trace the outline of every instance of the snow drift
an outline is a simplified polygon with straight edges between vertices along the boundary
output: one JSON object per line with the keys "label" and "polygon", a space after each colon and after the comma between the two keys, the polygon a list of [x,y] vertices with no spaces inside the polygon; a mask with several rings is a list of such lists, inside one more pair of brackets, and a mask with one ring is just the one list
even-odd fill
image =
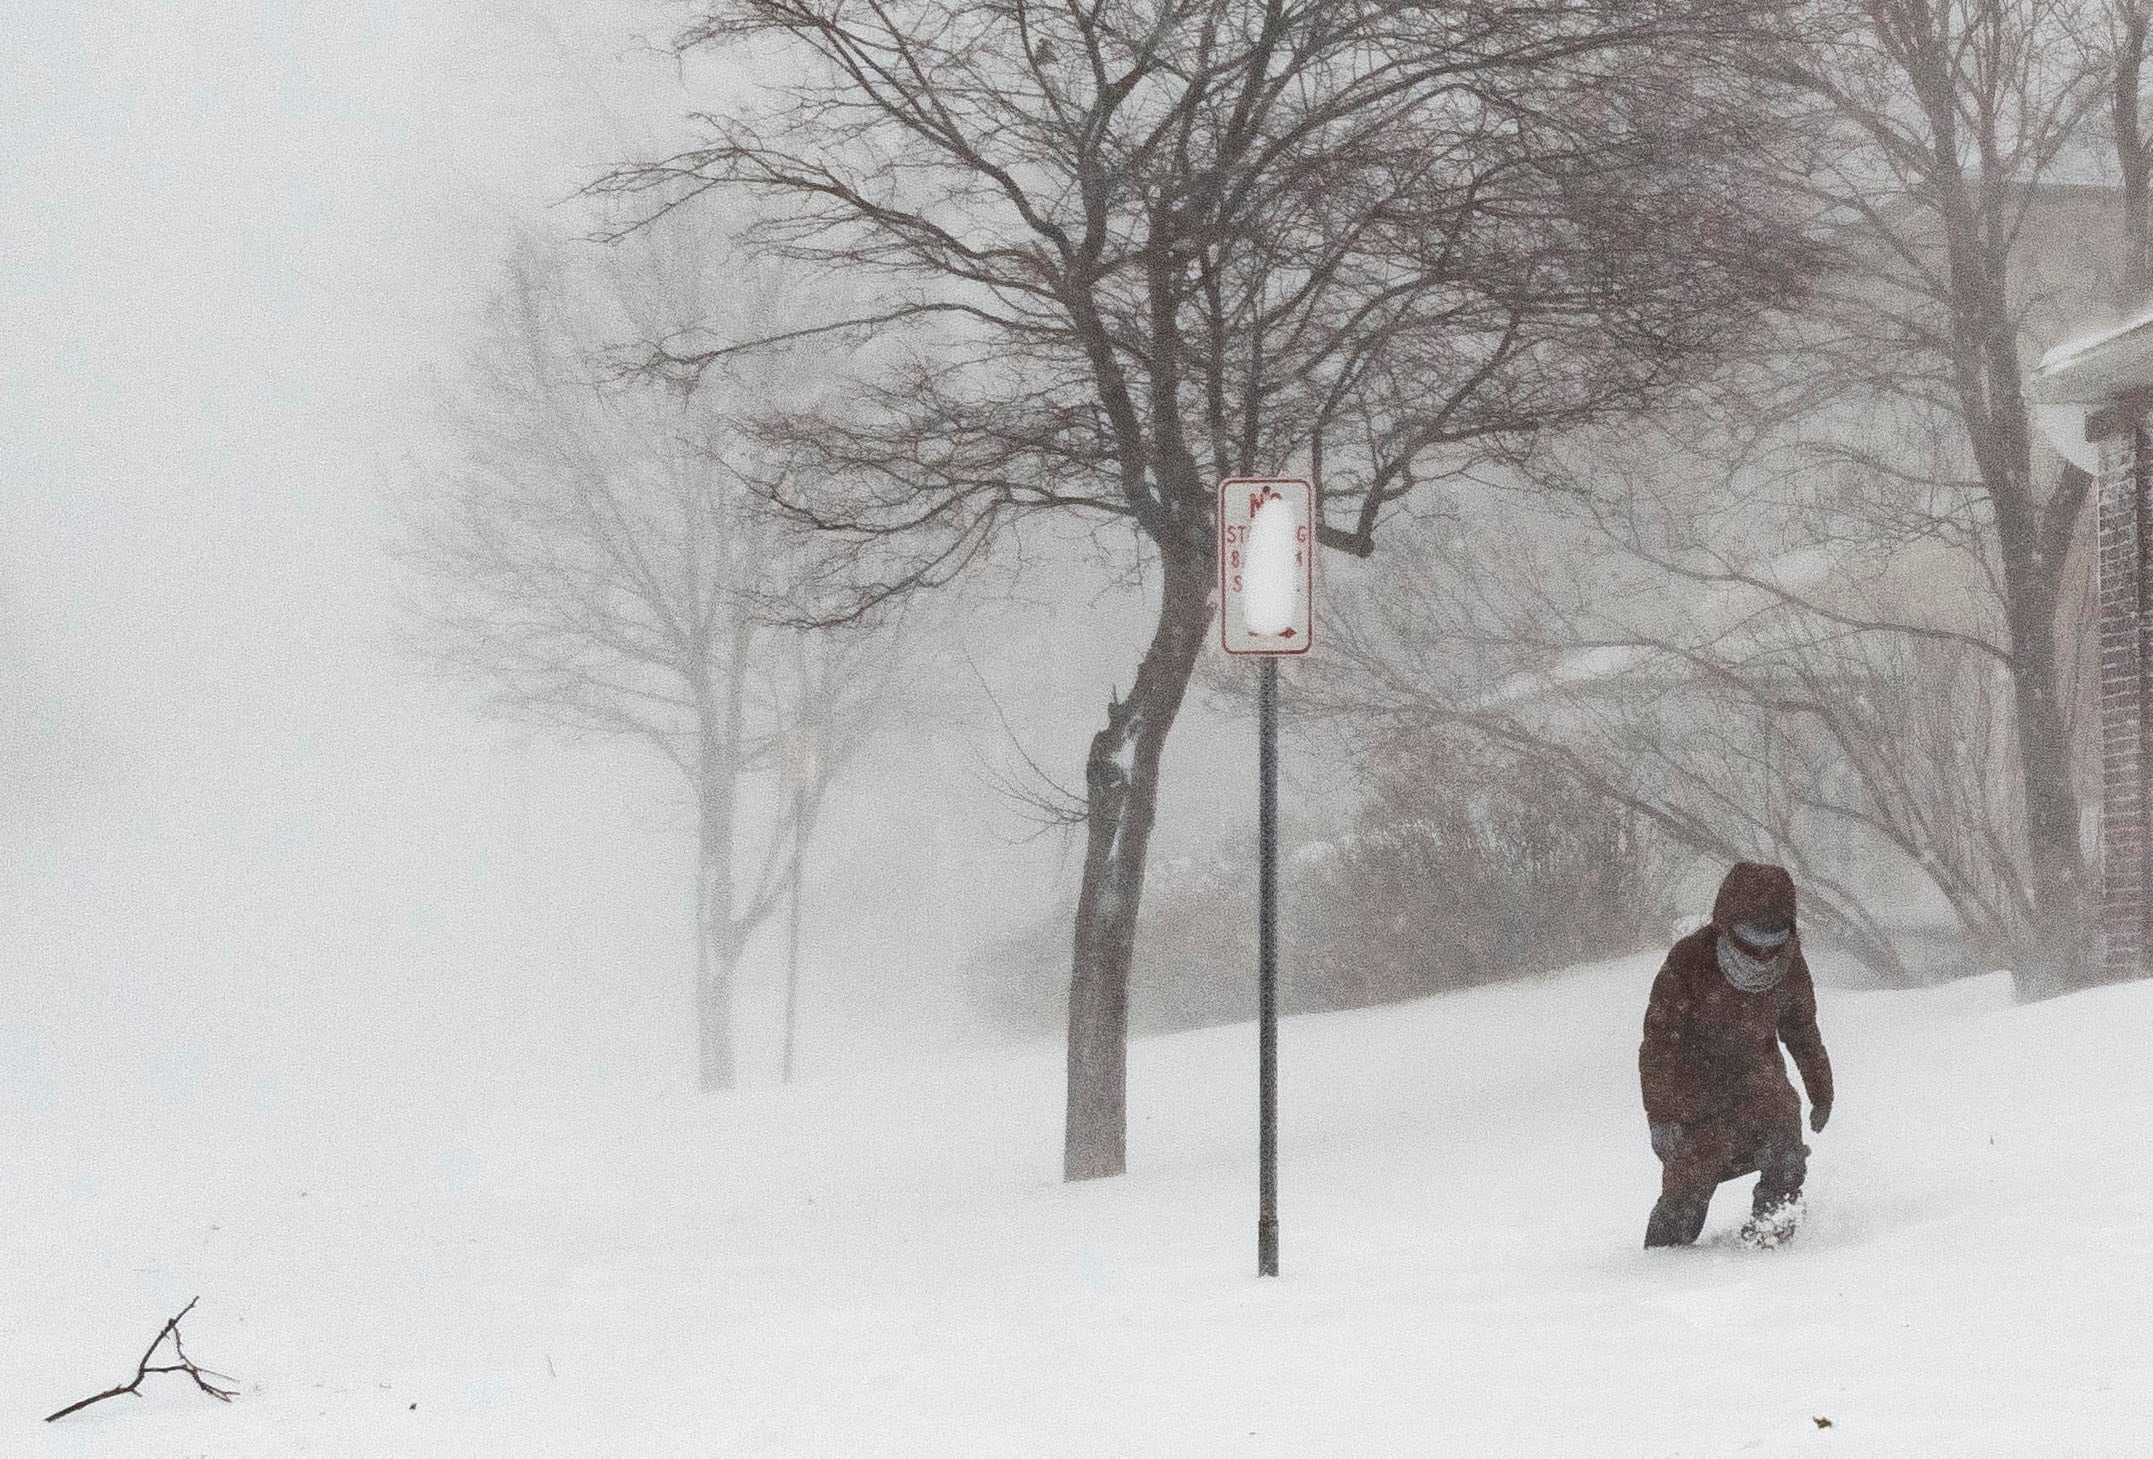
{"label": "snow drift", "polygon": [[[1635,1090],[1634,1053],[1650,958],[1407,1005],[1288,1020],[1283,1042],[1283,1278],[1254,1279],[1254,1036],[1247,1026],[1140,1041],[1132,1056],[1130,1175],[1072,1188],[1057,1181],[1060,1062],[1051,1046],[882,1083],[753,1090],[703,1102],[529,1101],[521,1089],[459,1085],[453,1068],[285,1102],[210,1085],[151,1109],[62,1107],[27,1085],[8,1086],[9,1172],[0,1204],[13,1256],[0,1305],[0,1450],[39,1455],[1093,1455],[1111,1454],[2070,1455],[2140,1453],[2152,1418],[2143,1255],[2153,1235],[2153,1087],[2142,1062],[2153,984],[2014,1008],[2002,975],[1917,994],[1822,992],[1821,1021],[1841,1077],[1838,1113],[1813,1146],[1809,1224],[1790,1250],[1754,1253],[1731,1242],[1747,1186],[1725,1186],[1698,1249],[1638,1250],[1655,1179]],[[126,1377],[158,1324],[199,1291],[187,1351],[242,1381],[229,1408],[175,1378],[47,1427],[40,1414]]]}

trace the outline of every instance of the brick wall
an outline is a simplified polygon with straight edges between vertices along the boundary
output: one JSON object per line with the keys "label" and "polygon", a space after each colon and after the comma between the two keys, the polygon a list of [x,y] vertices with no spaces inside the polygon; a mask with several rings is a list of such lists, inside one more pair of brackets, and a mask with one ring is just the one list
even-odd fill
{"label": "brick wall", "polygon": [[2148,889],[2149,812],[2148,775],[2149,691],[2153,691],[2153,583],[2148,582],[2149,510],[2146,467],[2153,466],[2144,402],[2130,401],[2098,414],[2088,426],[2100,443],[2097,524],[2102,769],[2100,955],[2106,978],[2136,977],[2144,971],[2153,901]]}

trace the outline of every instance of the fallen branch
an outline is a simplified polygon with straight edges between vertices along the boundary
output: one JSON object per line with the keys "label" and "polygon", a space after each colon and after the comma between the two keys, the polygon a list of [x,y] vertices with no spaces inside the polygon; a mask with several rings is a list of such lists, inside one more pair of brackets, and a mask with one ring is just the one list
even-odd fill
{"label": "fallen branch", "polygon": [[[198,1295],[177,1314],[167,1321],[143,1356],[132,1381],[76,1402],[47,1416],[45,1422],[52,1422],[106,1399],[126,1394],[139,1396],[141,1385],[150,1374],[180,1372],[191,1377],[200,1389],[220,1401],[230,1402],[237,1390],[221,1388],[207,1380],[214,1378],[228,1383],[237,1381],[226,1375],[199,1367],[184,1353],[179,1332],[179,1323],[199,1301]],[[153,1365],[152,1360],[169,1339],[176,1363]]]}

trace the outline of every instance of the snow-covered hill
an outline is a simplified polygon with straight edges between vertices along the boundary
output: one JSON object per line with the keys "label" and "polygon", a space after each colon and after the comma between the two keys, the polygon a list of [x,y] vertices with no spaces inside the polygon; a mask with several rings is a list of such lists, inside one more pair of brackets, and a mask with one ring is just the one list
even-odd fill
{"label": "snow-covered hill", "polygon": [[[1824,992],[1821,1019],[1839,1069],[1840,1105],[1812,1160],[1811,1222],[1792,1249],[1758,1254],[1728,1241],[1746,1198],[1727,1186],[1699,1249],[1646,1254],[1638,1244],[1656,1181],[1635,1096],[1634,1051],[1650,959],[1408,1005],[1289,1021],[1283,1032],[1283,1279],[1253,1277],[1253,1033],[1246,1026],[1140,1042],[1132,1057],[1131,1174],[1074,1188],[1057,1181],[1060,1058],[1047,1046],[916,1076],[627,1106],[599,1096],[532,1104],[519,1089],[437,1068],[314,1087],[303,1102],[240,1078],[200,1083],[152,1109],[118,1096],[94,1109],[9,1085],[0,1197],[9,1257],[0,1285],[0,1453],[31,1455],[381,1456],[1356,1455],[2119,1455],[2153,1453],[2153,1082],[2144,1055],[2153,983],[2013,1008],[2001,975],[1921,994]],[[156,1326],[198,1292],[188,1352],[241,1382],[228,1408],[169,1378],[48,1427],[42,1413],[127,1377]]]}

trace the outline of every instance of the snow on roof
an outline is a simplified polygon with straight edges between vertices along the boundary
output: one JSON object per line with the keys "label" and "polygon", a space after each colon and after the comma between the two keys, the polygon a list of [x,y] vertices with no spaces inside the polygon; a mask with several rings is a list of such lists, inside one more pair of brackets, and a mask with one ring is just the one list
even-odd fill
{"label": "snow on roof", "polygon": [[2153,385],[2153,310],[2120,323],[2064,342],[2047,351],[2027,379],[2031,394],[2037,399],[2052,402],[2094,401],[2132,387]]}

